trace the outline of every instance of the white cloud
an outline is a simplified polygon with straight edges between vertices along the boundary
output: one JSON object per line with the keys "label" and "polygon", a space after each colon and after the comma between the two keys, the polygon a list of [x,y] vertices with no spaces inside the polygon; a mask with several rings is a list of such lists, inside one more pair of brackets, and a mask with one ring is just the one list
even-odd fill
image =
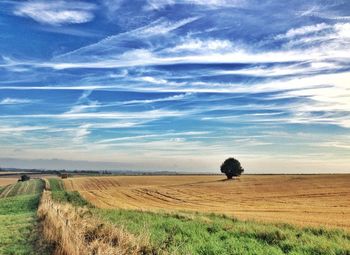
{"label": "white cloud", "polygon": [[173,22],[167,20],[161,19],[160,19],[154,22],[148,26],[129,32],[136,35],[140,37],[150,37],[150,36],[166,34],[172,31],[182,27],[198,19],[198,17],[192,17]]}
{"label": "white cloud", "polygon": [[[253,116],[243,119],[242,116],[233,116],[237,120],[251,122],[272,122],[277,123],[284,122],[288,123],[321,124],[326,124],[335,125],[346,128],[350,128],[350,93],[348,89],[348,83],[350,79],[350,72],[345,73],[325,74],[314,75],[313,77],[293,78],[273,82],[269,82],[248,86],[236,86],[232,88],[232,91],[243,93],[276,92],[280,91],[281,93],[273,99],[284,98],[297,98],[302,99],[286,105],[275,104],[274,100],[269,103],[268,101],[266,105],[259,104],[250,106],[254,109],[275,110],[284,112],[288,116],[276,114],[273,118],[260,118],[257,116]],[[221,119],[224,121],[229,121],[230,117]]]}
{"label": "white cloud", "polygon": [[324,5],[314,5],[308,9],[298,12],[297,13],[298,15],[303,16],[307,16],[316,17],[324,19],[339,21],[348,21],[350,20],[350,16],[343,16],[339,14],[339,13],[335,11],[330,11],[326,8],[330,6],[326,4]]}
{"label": "white cloud", "polygon": [[[161,65],[191,63],[273,63],[278,62],[283,63],[296,61],[325,62],[330,59],[348,59],[348,55],[350,40],[350,24],[346,23],[339,23],[332,25],[326,25],[322,23],[317,25],[297,28],[287,31],[285,34],[277,35],[276,38],[284,38],[288,39],[279,50],[258,51],[245,45],[237,45],[228,40],[189,38],[188,37],[180,38],[178,44],[158,51],[151,49],[134,49],[120,53],[111,53],[107,59],[105,56],[94,55],[93,61],[81,61],[88,52],[78,50],[74,52],[68,53],[68,55],[72,54],[74,61],[68,61],[63,58],[59,61],[34,64],[40,67],[50,67],[56,69],[85,68],[112,68],[136,66]],[[107,49],[113,45],[114,41],[110,38],[81,49],[82,50],[90,49],[88,55],[93,54],[90,50],[96,50]],[[316,31],[324,31],[321,33],[312,33]],[[143,28],[147,31],[149,28]]]}
{"label": "white cloud", "polygon": [[101,129],[110,129],[125,128],[129,128],[141,125],[143,123],[142,121],[138,122],[128,122],[120,121],[118,122],[111,122],[91,123],[86,123],[80,126],[69,131],[73,134],[73,138],[74,142],[79,143],[85,142],[85,139],[91,134],[92,130]]}
{"label": "white cloud", "polygon": [[0,105],[8,105],[25,104],[32,103],[33,101],[29,99],[25,99],[11,98],[6,98],[0,101]]}
{"label": "white cloud", "polygon": [[86,137],[87,136],[92,132],[88,129],[92,126],[89,124],[84,124],[80,126],[75,130],[75,135],[73,139],[73,140],[75,143],[79,143],[83,141]]}
{"label": "white cloud", "polygon": [[98,102],[91,102],[91,103],[84,105],[76,105],[72,106],[70,110],[66,113],[70,114],[79,113],[86,111],[84,110],[93,109],[94,109],[100,106]]}
{"label": "white cloud", "polygon": [[321,62],[301,63],[283,66],[270,67],[262,66],[257,66],[252,68],[233,70],[224,70],[213,72],[213,74],[232,75],[247,75],[252,76],[271,77],[275,77],[289,75],[300,75],[317,74],[326,71],[337,71],[341,66],[335,63],[324,62],[320,61]]}
{"label": "white cloud", "polygon": [[6,89],[15,90],[80,90],[114,90],[112,89],[116,87],[114,86],[110,86],[100,85],[94,86],[90,85],[84,86],[85,85],[79,86],[52,86],[49,85],[45,86],[2,86],[1,85],[0,90],[8,90]]}
{"label": "white cloud", "polygon": [[[282,47],[286,49],[299,48],[304,48],[309,51],[314,52],[316,51],[323,52],[324,55],[335,52],[348,50],[350,42],[350,23],[337,23],[333,25],[320,24],[315,26],[308,26],[290,30],[285,34],[278,35],[274,38],[283,38],[288,39],[286,43]],[[320,29],[318,33],[313,33],[310,31],[316,31],[314,30]]]}
{"label": "white cloud", "polygon": [[349,137],[348,139],[348,136],[346,141],[336,141],[320,142],[316,143],[315,146],[324,147],[336,148],[345,149],[350,149]]}
{"label": "white cloud", "polygon": [[14,12],[15,15],[24,17],[28,17],[40,23],[52,25],[72,24],[76,24],[85,23],[90,21],[95,17],[91,10],[95,9],[95,5],[81,2],[68,1],[70,2],[62,1],[49,2],[37,1],[30,1],[28,2],[20,3],[17,7]]}
{"label": "white cloud", "polygon": [[93,91],[91,90],[88,90],[84,91],[80,97],[79,96],[78,102],[84,101],[85,99],[89,99],[88,98],[91,94]]}
{"label": "white cloud", "polygon": [[[74,58],[82,56],[86,54],[90,55],[100,51],[107,52],[113,50],[120,50],[119,45],[127,40],[137,41],[138,40],[145,40],[150,37],[164,35],[184,26],[198,19],[198,17],[192,17],[184,19],[173,22],[163,18],[158,19],[150,24],[143,26],[127,32],[109,36],[97,42],[63,54],[59,55],[53,59],[58,60],[69,58]],[[143,54],[146,59],[149,55],[149,51],[145,49],[132,49],[126,52],[123,45],[123,51],[122,52],[126,53],[121,55],[139,54]],[[111,57],[113,58],[113,54]]]}
{"label": "white cloud", "polygon": [[135,142],[135,141],[148,139],[149,138],[160,138],[164,137],[183,136],[195,136],[208,134],[211,132],[205,131],[188,131],[186,132],[167,132],[163,134],[150,134],[134,136],[127,136],[115,138],[101,140],[97,143],[99,144],[110,143],[122,141],[128,141],[130,140]]}
{"label": "white cloud", "polygon": [[66,113],[58,115],[54,115],[53,118],[66,119],[119,119],[156,119],[166,117],[174,117],[181,116],[184,114],[181,112],[177,111],[155,110],[150,110],[152,111],[138,112],[107,112],[85,113]]}
{"label": "white cloud", "polygon": [[94,90],[84,90],[82,94],[78,99],[75,105],[73,105],[69,111],[67,113],[71,114],[72,113],[80,113],[85,111],[86,110],[90,109],[94,109],[98,107],[100,105],[98,101],[91,101],[89,98],[89,97],[93,91]]}
{"label": "white cloud", "polygon": [[[65,113],[66,114],[88,113],[87,110],[94,110],[98,108],[102,108],[119,106],[126,105],[147,104],[157,103],[160,102],[175,101],[184,99],[192,95],[192,93],[184,93],[186,94],[182,94],[161,98],[151,99],[137,100],[133,100],[117,102],[107,103],[100,103],[96,101],[91,101],[87,104],[81,105],[73,105],[70,110]],[[122,124],[119,123],[117,124],[111,126],[109,125],[106,126],[115,127],[125,127],[123,122]],[[128,126],[131,123],[127,123]],[[133,125],[135,124],[137,123],[133,123]]]}
{"label": "white cloud", "polygon": [[[190,38],[186,37],[179,40],[178,44],[158,51],[151,49],[134,49],[127,51],[111,53],[107,59],[104,55],[93,55],[94,57],[89,60],[85,61],[85,52],[89,56],[94,53],[90,50],[98,50],[107,49],[113,45],[114,40],[110,39],[106,39],[96,44],[88,46],[82,49],[89,49],[89,52],[81,51],[71,52],[74,61],[70,61],[62,59],[59,61],[43,63],[33,63],[38,67],[50,67],[55,69],[86,68],[109,68],[146,66],[151,65],[162,65],[192,63],[271,63],[279,62],[283,63],[296,61],[314,63],[327,63],[331,59],[335,60],[340,59],[348,62],[349,56],[348,52],[350,45],[350,24],[346,23],[339,23],[332,25],[326,25],[322,23],[317,25],[297,28],[290,30],[283,34],[276,36],[288,39],[279,50],[258,51],[245,45],[237,45],[227,40]],[[313,33],[313,31],[323,31],[321,34]]]}
{"label": "white cloud", "polygon": [[334,29],[336,32],[337,38],[340,39],[350,39],[350,23],[339,23],[334,25]]}
{"label": "white cloud", "polygon": [[122,121],[114,122],[114,121],[112,122],[92,123],[90,123],[90,128],[93,129],[109,129],[122,128],[126,128],[138,126],[143,124],[146,122],[140,121],[126,122]]}
{"label": "white cloud", "polygon": [[179,44],[172,48],[168,49],[169,52],[173,52],[177,53],[185,51],[199,51],[206,52],[204,51],[217,52],[227,52],[232,51],[235,49],[232,43],[228,40],[208,39],[204,40],[198,39],[188,39],[183,41],[183,43]]}
{"label": "white cloud", "polygon": [[127,112],[118,112],[114,111],[106,112],[96,112],[88,113],[84,112],[74,113],[50,114],[38,114],[16,115],[4,115],[0,116],[0,118],[47,118],[67,120],[74,120],[93,119],[98,120],[96,119],[125,120],[153,120],[166,117],[179,117],[184,115],[187,113],[184,111],[158,110],[149,110],[151,111]]}
{"label": "white cloud", "polygon": [[218,6],[243,6],[248,1],[238,0],[186,0],[184,1],[193,4],[201,5]]}
{"label": "white cloud", "polygon": [[111,19],[113,15],[114,16],[116,11],[120,8],[124,1],[125,0],[102,0],[102,4],[104,5],[107,10],[108,14],[108,15]]}
{"label": "white cloud", "polygon": [[11,134],[18,133],[32,131],[46,130],[50,127],[44,126],[17,126],[1,125],[0,129],[0,133],[13,133]]}
{"label": "white cloud", "polygon": [[[104,69],[137,66],[160,65],[180,64],[191,63],[252,63],[266,63],[267,59],[270,63],[276,62],[305,61],[316,57],[320,58],[322,54],[316,51],[312,52],[308,55],[297,51],[281,51],[257,53],[252,53],[242,49],[238,51],[226,53],[208,52],[203,52],[203,54],[186,54],[178,56],[159,56],[151,51],[143,49],[136,50],[131,50],[109,59],[96,59],[96,61],[88,62],[57,62],[37,63],[33,64],[38,67],[47,67],[59,70],[78,68],[97,68]],[[334,57],[341,57],[338,54]],[[343,51],[341,56],[343,57]]]}
{"label": "white cloud", "polygon": [[167,6],[170,6],[175,4],[179,4],[196,5],[205,6],[210,8],[231,7],[242,7],[246,5],[247,1],[248,0],[148,0],[148,5],[147,3],[146,9],[151,10],[158,10],[163,8]]}
{"label": "white cloud", "polygon": [[161,79],[153,77],[147,76],[143,77],[140,77],[141,80],[149,83],[161,84],[165,84],[168,82],[164,79]]}
{"label": "white cloud", "polygon": [[276,36],[275,39],[289,39],[297,36],[301,36],[313,33],[318,32],[323,30],[332,28],[332,26],[328,24],[323,23],[319,23],[319,24],[307,26],[303,26],[298,28],[295,28],[288,30],[285,34],[281,34]]}
{"label": "white cloud", "polygon": [[125,104],[123,105],[132,104],[146,104],[159,102],[174,101],[181,100],[192,95],[192,93],[186,93],[184,94],[176,95],[163,98],[152,99],[138,100],[133,100],[121,102],[120,104]]}

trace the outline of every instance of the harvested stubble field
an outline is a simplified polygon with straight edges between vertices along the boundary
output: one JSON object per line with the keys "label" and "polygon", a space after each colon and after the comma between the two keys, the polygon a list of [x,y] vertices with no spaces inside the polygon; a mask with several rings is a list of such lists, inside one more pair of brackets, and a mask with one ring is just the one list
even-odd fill
{"label": "harvested stubble field", "polygon": [[6,177],[1,177],[0,175],[0,187],[2,187],[6,186],[10,184],[16,183],[18,180],[18,178]]}
{"label": "harvested stubble field", "polygon": [[245,175],[234,181],[224,181],[223,176],[200,176],[122,176],[100,177],[81,177],[68,179],[64,181],[67,190],[77,190],[89,201],[96,206],[102,208],[112,208],[133,209],[155,211],[195,211],[207,213],[214,213],[231,215],[241,219],[252,219],[257,221],[290,223],[302,226],[324,226],[350,229],[350,175]]}

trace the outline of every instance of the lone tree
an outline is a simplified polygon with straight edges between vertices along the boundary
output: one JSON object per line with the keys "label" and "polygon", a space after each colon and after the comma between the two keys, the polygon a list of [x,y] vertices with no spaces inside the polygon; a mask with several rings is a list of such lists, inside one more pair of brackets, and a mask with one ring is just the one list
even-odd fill
{"label": "lone tree", "polygon": [[237,159],[233,158],[227,158],[222,164],[220,168],[221,172],[226,174],[227,178],[227,179],[231,179],[235,176],[240,176],[244,171],[240,163]]}

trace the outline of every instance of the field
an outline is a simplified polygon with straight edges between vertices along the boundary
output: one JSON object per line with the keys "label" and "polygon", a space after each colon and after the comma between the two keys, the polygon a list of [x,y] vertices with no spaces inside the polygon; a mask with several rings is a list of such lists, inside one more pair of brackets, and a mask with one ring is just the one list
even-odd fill
{"label": "field", "polygon": [[[223,181],[216,176],[168,176],[144,177],[94,177],[76,178],[64,180],[66,187],[78,188],[83,195],[96,205],[103,205],[100,201],[105,201],[107,195],[110,200],[106,206],[100,206],[96,208],[89,208],[93,215],[98,216],[106,222],[114,224],[116,228],[122,228],[135,237],[141,237],[147,245],[146,254],[201,254],[205,255],[216,254],[226,255],[243,254],[247,255],[260,254],[323,254],[346,255],[350,253],[350,234],[344,230],[338,230],[310,227],[300,227],[287,224],[267,223],[252,221],[242,221],[225,214],[217,214],[221,211],[214,210],[215,214],[210,214],[211,209],[226,208],[217,206],[220,200],[212,200],[213,208],[209,207],[210,202],[203,192],[209,190],[213,193],[219,191],[229,193],[229,189],[234,189],[233,185],[238,185],[244,183],[243,177],[240,181]],[[164,192],[165,188],[178,190],[188,188],[199,193],[192,196],[197,199],[196,208],[185,207],[188,203],[183,196],[180,198],[185,205],[181,208],[178,200],[172,204],[171,196],[168,191],[166,198],[161,194],[160,190]],[[133,198],[130,194],[139,194],[137,199]],[[218,185],[224,185],[224,190],[219,190]],[[130,195],[125,197],[115,192]],[[153,194],[162,195],[159,199]],[[216,189],[212,189],[214,184],[217,184]],[[111,198],[116,193],[116,199]],[[147,195],[140,195],[147,191]],[[278,176],[280,181],[283,176]],[[226,213],[223,209],[220,213]],[[251,176],[246,176],[248,180]],[[192,178],[197,180],[195,183]]]}
{"label": "field", "polygon": [[30,195],[39,194],[43,190],[44,184],[42,180],[38,179],[34,179],[29,181],[24,182],[20,182],[10,185],[7,186],[1,190],[0,194],[0,198],[23,195]]}
{"label": "field", "polygon": [[98,177],[85,177],[73,178],[65,180],[65,185],[68,190],[79,191],[83,197],[99,208],[113,208],[168,212],[191,211],[210,213],[223,214],[236,217],[243,220],[252,219],[257,221],[289,223],[301,226],[323,226],[341,228],[350,230],[350,175],[247,175],[233,181],[225,181],[222,176],[132,176]]}
{"label": "field", "polygon": [[226,181],[220,176],[122,176],[94,177],[90,176],[66,179],[50,178],[43,180],[36,179],[7,186],[0,191],[0,254],[62,254],[79,255],[83,254],[158,255],[197,255],[251,255],[262,254],[281,255],[285,254],[302,255],[312,254],[343,255],[350,255],[349,210],[348,175],[282,176],[248,176],[232,181]]}
{"label": "field", "polygon": [[33,180],[25,182],[7,186],[6,189],[1,192],[0,197],[0,254],[26,254],[47,254],[42,250],[39,251],[35,246],[37,235],[35,227],[36,223],[36,213],[43,185],[42,180]]}
{"label": "field", "polygon": [[3,187],[8,185],[11,184],[12,184],[17,182],[18,178],[6,177],[1,177],[0,175],[0,190],[2,186]]}

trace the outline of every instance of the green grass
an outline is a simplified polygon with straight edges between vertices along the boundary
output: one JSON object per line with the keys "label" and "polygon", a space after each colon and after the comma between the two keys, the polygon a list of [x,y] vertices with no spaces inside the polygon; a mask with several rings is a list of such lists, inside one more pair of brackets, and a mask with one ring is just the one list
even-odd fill
{"label": "green grass", "polygon": [[35,212],[38,206],[39,202],[39,195],[25,195],[21,196],[17,196],[4,198],[0,199],[0,215],[8,215],[26,213],[31,212]]}
{"label": "green grass", "polygon": [[47,251],[36,246],[38,235],[36,225],[36,213],[40,200],[40,196],[44,186],[44,181],[37,179],[26,181],[27,182],[19,182],[15,184],[9,185],[3,188],[0,197],[0,254],[15,255],[48,254]]}
{"label": "green grass", "polygon": [[62,191],[64,190],[64,186],[62,181],[61,179],[53,178],[49,178],[48,180],[50,185],[50,189],[53,191]]}
{"label": "green grass", "polygon": [[42,191],[44,187],[44,181],[40,179],[33,179],[28,181],[22,182],[18,182],[14,184],[6,186],[0,193],[0,198],[10,197],[22,195],[29,195],[40,194]]}
{"label": "green grass", "polygon": [[[35,243],[38,236],[36,232],[36,212],[40,198],[40,193],[35,195],[26,195],[9,197],[0,199],[0,254],[13,255],[24,255],[38,254],[38,248],[35,247]],[[44,251],[40,250],[40,254],[48,254]]]}
{"label": "green grass", "polygon": [[251,222],[238,221],[224,216],[197,214],[176,214],[156,213],[127,210],[110,210],[94,209],[95,213],[99,214],[102,218],[119,226],[123,226],[129,231],[137,235],[144,232],[149,233],[152,249],[158,253],[166,252],[173,254],[197,254],[210,255],[218,254],[222,255],[235,254],[267,254],[271,255],[276,254],[304,254],[319,255],[323,254],[332,255],[350,255],[350,234],[341,230],[328,230],[312,228],[298,228],[290,225],[266,224]]}
{"label": "green grass", "polygon": [[92,207],[92,205],[83,198],[81,196],[78,191],[66,191],[64,190],[64,186],[62,180],[54,178],[50,178],[49,180],[50,186],[52,193],[51,192],[52,198],[53,200],[58,202],[65,203],[70,203],[75,206],[80,207],[85,207],[83,206]]}

